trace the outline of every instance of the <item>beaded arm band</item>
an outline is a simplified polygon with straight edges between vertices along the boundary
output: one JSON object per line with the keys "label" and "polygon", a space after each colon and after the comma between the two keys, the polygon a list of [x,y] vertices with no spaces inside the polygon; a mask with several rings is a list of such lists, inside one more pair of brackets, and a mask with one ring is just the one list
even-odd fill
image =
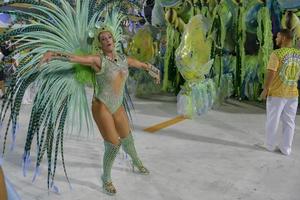
{"label": "beaded arm band", "polygon": [[54,53],[54,57],[57,57],[58,60],[65,61],[70,61],[70,56],[62,53]]}
{"label": "beaded arm band", "polygon": [[150,64],[148,64],[150,67],[148,71],[149,75],[156,79],[156,80],[160,80],[160,70],[154,66]]}

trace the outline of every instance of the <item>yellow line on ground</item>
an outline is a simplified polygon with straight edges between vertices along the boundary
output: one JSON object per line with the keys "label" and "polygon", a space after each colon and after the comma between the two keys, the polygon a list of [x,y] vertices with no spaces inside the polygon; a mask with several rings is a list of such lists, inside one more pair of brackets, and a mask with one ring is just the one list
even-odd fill
{"label": "yellow line on ground", "polygon": [[161,129],[165,128],[180,122],[188,118],[184,117],[185,116],[178,116],[170,120],[168,120],[164,122],[154,125],[144,129],[144,131],[152,133],[156,132]]}

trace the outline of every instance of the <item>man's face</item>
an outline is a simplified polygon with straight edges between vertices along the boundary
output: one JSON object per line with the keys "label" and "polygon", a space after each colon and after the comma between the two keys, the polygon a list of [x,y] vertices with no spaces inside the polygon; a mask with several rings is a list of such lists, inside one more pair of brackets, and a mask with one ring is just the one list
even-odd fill
{"label": "man's face", "polygon": [[282,36],[280,33],[277,33],[276,41],[276,45],[279,46],[283,45],[282,44],[283,37]]}

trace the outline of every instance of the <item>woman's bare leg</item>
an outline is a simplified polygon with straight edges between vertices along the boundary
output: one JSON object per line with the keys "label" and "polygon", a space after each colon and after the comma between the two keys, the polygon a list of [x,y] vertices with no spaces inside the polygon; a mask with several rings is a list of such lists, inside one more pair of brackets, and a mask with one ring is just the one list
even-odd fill
{"label": "woman's bare leg", "polygon": [[103,182],[103,188],[107,194],[112,195],[116,194],[116,189],[112,183],[111,176],[111,170],[115,159],[120,147],[119,135],[118,134],[115,127],[113,118],[111,114],[106,107],[102,102],[96,99],[94,99],[92,105],[92,111],[94,119],[102,136],[104,139],[105,150],[103,158],[103,173],[101,177],[101,178]]}
{"label": "woman's bare leg", "polygon": [[5,182],[4,176],[1,166],[0,167],[0,199],[3,200],[7,200],[7,192]]}
{"label": "woman's bare leg", "polygon": [[0,83],[0,88],[2,92],[3,96],[5,93],[5,82],[1,80]]}
{"label": "woman's bare leg", "polygon": [[131,130],[129,123],[129,119],[128,118],[125,110],[123,106],[121,106],[113,115],[114,124],[117,132],[120,137],[121,138],[125,138],[130,134]]}
{"label": "woman's bare leg", "polygon": [[93,117],[102,136],[104,140],[111,143],[115,145],[117,145],[120,143],[119,140],[119,135],[115,126],[114,120],[112,115],[104,104],[100,101],[96,99],[94,99],[92,103],[92,111]]}
{"label": "woman's bare leg", "polygon": [[115,126],[120,137],[122,146],[125,152],[130,155],[131,158],[134,166],[138,168],[140,173],[145,174],[149,174],[149,170],[143,166],[143,164],[139,158],[139,157],[135,148],[133,136],[132,136],[129,124],[129,121],[125,110],[123,106],[121,106],[113,115]]}

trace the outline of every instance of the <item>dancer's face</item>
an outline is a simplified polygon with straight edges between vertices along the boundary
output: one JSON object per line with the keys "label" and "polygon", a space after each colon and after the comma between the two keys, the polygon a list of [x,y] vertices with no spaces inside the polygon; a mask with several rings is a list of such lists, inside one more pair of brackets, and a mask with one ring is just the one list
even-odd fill
{"label": "dancer's face", "polygon": [[99,38],[98,38],[101,45],[102,50],[105,52],[110,52],[114,51],[115,46],[113,37],[111,33],[109,32],[103,32],[99,34]]}

